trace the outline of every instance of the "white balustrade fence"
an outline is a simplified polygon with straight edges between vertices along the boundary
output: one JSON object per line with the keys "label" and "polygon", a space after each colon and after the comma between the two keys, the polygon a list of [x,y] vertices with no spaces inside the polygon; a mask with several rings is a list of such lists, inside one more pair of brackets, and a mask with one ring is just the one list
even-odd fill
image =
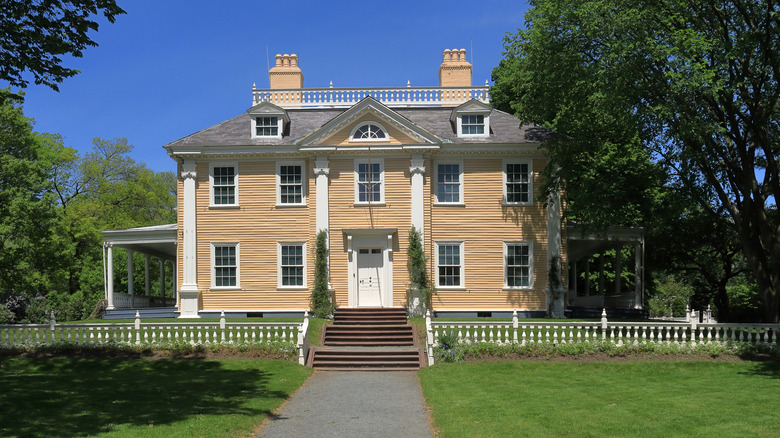
{"label": "white balustrade fence", "polygon": [[474,99],[485,103],[489,102],[489,86],[471,87],[409,87],[352,88],[318,88],[296,89],[253,89],[253,105],[263,102],[269,102],[281,107],[344,107],[351,106],[369,96],[388,106],[423,106],[456,105]]}
{"label": "white balustrade fence", "polygon": [[740,323],[698,323],[695,318],[688,322],[609,322],[603,310],[601,321],[585,322],[520,322],[515,311],[511,321],[471,322],[434,322],[429,311],[426,315],[426,348],[429,365],[434,363],[433,349],[439,345],[439,338],[444,335],[454,335],[460,343],[468,343],[486,342],[500,344],[516,344],[541,343],[562,344],[576,342],[610,342],[616,345],[655,343],[693,343],[697,344],[714,343],[741,342],[777,346],[777,341],[780,334],[780,324]]}
{"label": "white balustrade fence", "polygon": [[193,345],[228,345],[273,343],[277,342],[288,343],[297,349],[300,364],[305,364],[309,346],[308,332],[309,326],[309,314],[305,313],[303,323],[268,323],[246,322],[226,322],[223,312],[218,323],[176,323],[143,323],[137,311],[134,323],[59,324],[54,319],[53,313],[49,324],[0,325],[0,345],[50,345],[64,343],[96,345],[105,344],[128,344],[158,346],[177,343],[187,343]]}

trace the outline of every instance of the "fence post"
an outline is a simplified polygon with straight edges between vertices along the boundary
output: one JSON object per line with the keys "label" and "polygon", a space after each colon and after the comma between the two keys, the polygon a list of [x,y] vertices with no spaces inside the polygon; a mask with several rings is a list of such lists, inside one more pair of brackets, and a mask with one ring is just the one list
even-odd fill
{"label": "fence post", "polygon": [[134,324],[136,335],[135,345],[140,345],[141,341],[141,321],[140,312],[138,309],[136,312]]}
{"label": "fence post", "polygon": [[425,314],[426,330],[426,350],[428,358],[428,365],[434,365],[433,348],[433,332],[431,322],[432,324],[432,317],[430,309],[427,309]]}
{"label": "fence post", "polygon": [[224,310],[222,310],[220,316],[220,326],[221,338],[220,336],[221,341],[219,342],[224,343],[226,340],[226,335],[225,331],[226,327],[226,320]]}
{"label": "fence post", "polygon": [[690,341],[692,342],[696,342],[696,338],[697,338],[696,334],[697,330],[697,325],[699,317],[698,316],[699,312],[694,310],[693,309],[690,313],[690,319],[689,317],[691,328],[691,332]]}
{"label": "fence post", "polygon": [[56,325],[55,314],[53,310],[52,310],[50,314],[50,322],[49,320],[50,328],[50,337],[51,343],[57,342],[56,341]]}
{"label": "fence post", "polygon": [[685,314],[686,322],[690,322],[690,317],[691,309],[689,304],[686,305],[686,310]]}
{"label": "fence post", "polygon": [[603,308],[601,316],[601,325],[602,331],[601,335],[603,341],[607,339],[607,333],[608,323],[606,310],[607,309]]}
{"label": "fence post", "polygon": [[516,309],[513,309],[512,319],[513,327],[513,343],[516,344],[518,343],[518,328],[519,324],[518,317]]}
{"label": "fence post", "polygon": [[299,365],[306,365],[306,360],[308,355],[309,343],[308,337],[309,321],[309,311],[305,309],[304,314],[304,320],[303,324],[301,324],[298,335],[297,343],[299,354]]}

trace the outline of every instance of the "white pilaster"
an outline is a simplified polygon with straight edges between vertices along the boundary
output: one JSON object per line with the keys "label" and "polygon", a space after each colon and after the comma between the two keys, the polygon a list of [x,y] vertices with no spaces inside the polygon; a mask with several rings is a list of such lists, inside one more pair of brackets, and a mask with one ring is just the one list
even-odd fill
{"label": "white pilaster", "polygon": [[424,176],[425,170],[424,163],[424,159],[422,155],[412,155],[410,162],[411,186],[411,225],[417,229],[422,237],[424,236]]}
{"label": "white pilaster", "polygon": [[114,303],[114,273],[113,268],[113,249],[112,245],[108,244],[106,250],[107,250],[106,263],[107,279],[106,284],[106,288],[107,310],[112,310],[115,308]]}
{"label": "white pilaster", "polygon": [[181,178],[183,179],[183,231],[183,282],[179,291],[180,301],[180,318],[199,318],[198,311],[198,305],[199,291],[197,283],[197,267],[196,212],[196,168],[194,160],[185,160],[182,164]]}
{"label": "white pilaster", "polygon": [[314,172],[316,176],[316,230],[319,234],[320,231],[329,231],[329,170],[327,157],[316,157]]}

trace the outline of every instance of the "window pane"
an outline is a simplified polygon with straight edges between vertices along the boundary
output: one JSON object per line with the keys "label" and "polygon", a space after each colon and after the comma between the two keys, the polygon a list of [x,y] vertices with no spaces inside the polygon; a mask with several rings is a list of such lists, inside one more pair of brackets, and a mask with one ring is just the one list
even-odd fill
{"label": "window pane", "polygon": [[530,286],[530,252],[528,244],[506,244],[506,274],[508,287],[525,287]]}
{"label": "window pane", "polygon": [[522,164],[506,164],[506,202],[511,203],[527,203],[530,199],[530,177],[529,166],[526,162]]}
{"label": "window pane", "polygon": [[257,117],[256,120],[256,136],[278,136],[278,117]]}
{"label": "window pane", "polygon": [[303,245],[282,245],[280,250],[281,256],[280,264],[281,278],[281,284],[284,286],[303,286],[304,263],[303,254]]}
{"label": "window pane", "polygon": [[460,248],[460,244],[440,244],[438,258],[438,282],[440,286],[461,286],[461,269]]}
{"label": "window pane", "polygon": [[218,205],[226,205],[235,204],[235,168],[231,166],[229,167],[214,167],[212,176],[213,182],[213,204]]}
{"label": "window pane", "polygon": [[302,166],[298,165],[286,165],[280,166],[279,175],[279,183],[280,203],[285,204],[298,204],[302,203],[303,171]]}
{"label": "window pane", "polygon": [[437,196],[438,202],[460,202],[459,196],[460,194],[460,173],[458,164],[439,164],[437,170],[438,175]]}
{"label": "window pane", "polygon": [[227,286],[237,286],[237,267],[236,246],[214,246],[214,283],[216,287]]}

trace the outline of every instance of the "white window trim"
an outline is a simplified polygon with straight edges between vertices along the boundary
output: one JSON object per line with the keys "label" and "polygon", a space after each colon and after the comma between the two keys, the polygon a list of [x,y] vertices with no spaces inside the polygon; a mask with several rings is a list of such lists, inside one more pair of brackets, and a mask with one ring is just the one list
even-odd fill
{"label": "white window trim", "polygon": [[[239,168],[237,162],[209,162],[209,208],[235,208],[239,206]],[[214,167],[234,167],[234,184],[235,188],[234,193],[234,204],[214,204]]]}
{"label": "white window trim", "polygon": [[[374,158],[370,159],[364,158],[366,159],[354,159],[354,204],[360,206],[367,206],[371,205],[376,206],[385,206],[385,167],[383,158]],[[380,164],[380,201],[376,202],[363,201],[359,201],[359,164],[369,164],[369,162],[372,164]]]}
{"label": "white window trim", "polygon": [[[435,255],[434,253],[435,261],[435,283],[437,289],[448,290],[466,290],[465,283],[466,285],[465,274],[465,246],[464,241],[435,241],[434,243]],[[443,286],[439,285],[439,249],[440,245],[458,245],[460,248],[460,274],[461,284],[457,286]]]}
{"label": "white window trim", "polygon": [[[265,115],[261,114],[251,114],[251,138],[264,139],[281,139],[283,134],[284,126],[284,118],[282,115],[274,114],[269,114]],[[277,130],[278,134],[274,136],[257,135],[257,117],[277,117]]]}
{"label": "white window trim", "polygon": [[[306,163],[302,160],[296,160],[292,161],[278,161],[276,164],[276,207],[298,207],[306,205],[306,184],[307,186]],[[302,171],[301,174],[302,179],[301,186],[301,203],[281,203],[281,181],[280,174],[282,166],[300,166]]]}
{"label": "white window trim", "polygon": [[[503,241],[503,256],[502,260],[503,268],[503,288],[506,290],[532,290],[534,287],[534,270],[533,247],[533,241]],[[528,247],[529,257],[529,286],[508,286],[507,257],[507,249],[509,245],[524,245]]]}
{"label": "white window trim", "polygon": [[[534,201],[534,186],[533,188],[534,177],[533,160],[527,159],[504,159],[502,165],[502,199],[503,205],[510,206],[528,206],[533,205]],[[528,187],[529,193],[528,202],[507,202],[507,164],[528,164],[529,180]]]}
{"label": "white window trim", "polygon": [[[464,165],[463,160],[443,160],[441,161],[436,161],[434,167],[433,183],[434,185],[434,204],[439,205],[455,205],[460,206],[465,205],[464,198]],[[446,202],[439,200],[438,179],[439,165],[446,165],[449,164],[454,164],[459,166],[459,202]]]}
{"label": "white window trim", "polygon": [[[389,133],[385,127],[381,124],[377,122],[373,121],[364,121],[354,126],[350,133],[349,138],[349,142],[390,142]],[[374,125],[381,129],[384,132],[385,136],[384,138],[353,138],[357,130],[362,127],[369,124]]]}
{"label": "white window trim", "polygon": [[[240,242],[211,242],[210,247],[210,255],[211,289],[222,290],[240,290]],[[234,246],[236,250],[236,286],[216,286],[216,277],[215,254],[215,248],[218,246]]]}
{"label": "white window trim", "polygon": [[[308,268],[307,263],[307,245],[305,241],[277,241],[277,289],[292,290],[304,290],[308,289],[308,285],[307,272]],[[282,285],[282,252],[281,250],[282,246],[291,246],[294,245],[298,245],[302,246],[303,254],[303,286],[298,286]]]}
{"label": "white window trim", "polygon": [[[488,138],[490,134],[489,112],[488,114],[476,112],[471,113],[463,113],[457,115],[457,136],[460,138]],[[463,133],[462,126],[462,120],[463,116],[470,116],[473,115],[482,115],[484,123],[484,132],[481,134],[469,134]]]}

